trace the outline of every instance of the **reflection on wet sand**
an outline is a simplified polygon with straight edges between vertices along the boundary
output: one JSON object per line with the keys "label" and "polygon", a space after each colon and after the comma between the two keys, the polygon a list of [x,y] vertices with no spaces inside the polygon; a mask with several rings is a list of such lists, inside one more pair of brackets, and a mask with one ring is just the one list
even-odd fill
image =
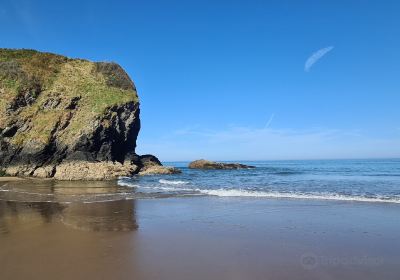
{"label": "reflection on wet sand", "polygon": [[0,234],[10,233],[14,230],[21,230],[33,227],[42,225],[46,223],[51,223],[54,217],[58,215],[62,210],[62,205],[55,203],[38,203],[7,201],[0,201]]}
{"label": "reflection on wet sand", "polygon": [[120,201],[101,202],[89,203],[74,203],[69,205],[62,211],[61,218],[62,222],[66,225],[78,229],[92,231],[131,231],[138,228],[135,217],[135,208],[134,210],[135,201],[131,200],[124,200]]}
{"label": "reflection on wet sand", "polygon": [[133,188],[125,189],[120,187],[114,182],[70,182],[43,180],[27,180],[23,181],[7,182],[0,185],[0,200],[28,202],[38,202],[42,201],[49,202],[66,202],[85,201],[87,202],[116,200],[128,197],[133,198],[135,194],[135,190]]}
{"label": "reflection on wet sand", "polygon": [[[109,182],[45,182],[37,181],[30,184],[15,182],[11,185],[5,185],[1,186],[4,191],[0,193],[0,234],[5,234],[14,231],[50,223],[61,223],[69,227],[81,230],[90,231],[132,231],[138,227],[135,216],[135,201],[122,199],[118,194],[118,187]],[[106,195],[107,200],[103,200]]]}

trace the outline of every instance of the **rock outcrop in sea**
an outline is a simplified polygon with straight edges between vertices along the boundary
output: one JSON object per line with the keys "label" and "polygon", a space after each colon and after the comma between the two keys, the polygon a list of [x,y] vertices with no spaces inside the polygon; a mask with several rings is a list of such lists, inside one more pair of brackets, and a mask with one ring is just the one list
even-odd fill
{"label": "rock outcrop in sea", "polygon": [[177,174],[181,173],[181,170],[177,168],[173,167],[163,166],[162,165],[158,158],[152,155],[143,155],[139,157],[140,166],[140,170],[138,174],[139,175],[145,175],[166,174]]}
{"label": "rock outcrop in sea", "polygon": [[[100,180],[133,175],[147,170],[147,161],[135,153],[136,141],[140,128],[140,112],[138,95],[134,84],[125,71],[116,63],[95,62],[79,59],[72,59],[59,55],[29,50],[0,49],[0,168],[7,174],[13,176],[29,176],[67,180]],[[152,160],[153,166],[157,166],[160,173],[172,173],[177,171],[170,168],[162,167],[161,162]]]}
{"label": "rock outcrop in sea", "polygon": [[256,168],[253,166],[251,166],[238,163],[225,163],[217,162],[201,159],[200,160],[196,160],[190,163],[188,167],[191,169],[222,169],[226,170],[237,169],[245,169]]}

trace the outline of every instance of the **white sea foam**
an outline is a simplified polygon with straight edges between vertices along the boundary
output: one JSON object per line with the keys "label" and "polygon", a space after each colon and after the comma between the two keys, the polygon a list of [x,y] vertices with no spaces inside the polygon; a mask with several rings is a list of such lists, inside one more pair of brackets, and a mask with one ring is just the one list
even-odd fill
{"label": "white sea foam", "polygon": [[271,198],[278,198],[301,199],[328,200],[347,201],[372,202],[400,203],[400,197],[393,198],[377,197],[373,198],[369,197],[355,196],[349,196],[334,194],[313,194],[291,193],[267,192],[257,191],[253,191],[237,189],[217,189],[213,190],[209,189],[197,189],[197,191],[204,194],[222,197],[248,197]]}
{"label": "white sea foam", "polygon": [[185,188],[169,187],[156,187],[156,189],[166,191],[193,191],[193,189]]}
{"label": "white sea foam", "polygon": [[168,185],[166,186],[143,186],[135,185],[132,183],[121,181],[117,183],[122,186],[135,187],[152,192],[166,191],[167,192],[191,192],[191,194],[196,195],[201,194],[222,197],[243,197],[266,198],[298,199],[321,200],[348,201],[379,203],[395,203],[400,204],[400,196],[390,197],[380,196],[372,197],[368,197],[353,195],[343,195],[331,193],[306,193],[284,192],[262,191],[256,191],[241,189],[223,189],[225,188],[216,189],[185,188],[179,185],[187,184],[189,182],[181,181],[177,181],[161,179],[159,183]]}
{"label": "white sea foam", "polygon": [[54,196],[54,194],[42,193],[30,192],[22,191],[12,190],[0,189],[1,192],[8,192],[18,194],[30,195],[45,196]]}
{"label": "white sea foam", "polygon": [[177,187],[171,186],[153,186],[151,187],[141,186],[140,189],[148,189],[152,190],[167,191],[179,192],[180,191],[196,191],[190,188]]}
{"label": "white sea foam", "polygon": [[120,186],[130,187],[135,188],[139,187],[139,185],[124,181],[121,179],[119,179],[117,183]]}
{"label": "white sea foam", "polygon": [[189,183],[185,181],[175,180],[169,180],[161,179],[160,178],[159,183],[163,184],[172,185],[184,185]]}
{"label": "white sea foam", "polygon": [[[138,185],[128,182],[120,180],[118,182],[118,186],[134,187],[140,190],[140,189],[144,190],[165,191],[171,191],[175,192],[180,191],[194,191],[193,189],[180,187],[177,185],[183,185],[188,183],[189,182],[182,181],[178,181],[166,180],[163,179],[159,180],[159,183],[168,185],[170,186],[161,186],[157,185],[153,186],[142,186]],[[175,185],[176,187],[173,186]]]}

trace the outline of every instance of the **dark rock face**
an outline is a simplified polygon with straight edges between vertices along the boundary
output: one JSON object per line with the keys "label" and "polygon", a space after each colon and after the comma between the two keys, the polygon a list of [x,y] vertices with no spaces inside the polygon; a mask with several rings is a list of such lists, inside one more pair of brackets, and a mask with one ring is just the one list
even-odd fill
{"label": "dark rock face", "polygon": [[161,166],[162,165],[160,161],[157,157],[153,155],[147,154],[148,155],[143,155],[139,156],[140,165],[141,169],[143,167],[157,166]]}
{"label": "dark rock face", "polygon": [[65,151],[62,152],[67,160],[111,161],[116,161],[122,163],[135,155],[136,142],[140,127],[139,112],[140,114],[139,104],[131,102],[121,106],[115,106],[109,109],[98,122],[93,124],[93,129],[91,133],[87,135],[82,135],[72,147],[64,147]]}
{"label": "dark rock face", "polygon": [[236,163],[222,163],[210,161],[202,159],[201,160],[197,160],[190,163],[188,167],[192,169],[221,169],[225,170],[238,169],[245,169],[254,168],[256,167],[252,166]]}
{"label": "dark rock face", "polygon": [[[5,128],[0,135],[0,166],[24,165],[29,164],[34,166],[40,166],[50,164],[57,164],[64,160],[110,161],[116,161],[122,163],[131,156],[135,156],[136,140],[140,129],[139,108],[139,104],[131,102],[119,107],[115,106],[111,108],[97,121],[87,126],[92,126],[89,133],[80,135],[76,142],[72,143],[66,143],[57,138],[57,137],[68,124],[59,122],[52,128],[50,139],[46,145],[35,145],[35,143],[18,148],[14,147],[7,138],[12,138],[16,133],[25,129],[29,124],[17,120],[13,125]],[[67,115],[66,122],[73,116]],[[107,121],[107,125],[103,124]]]}

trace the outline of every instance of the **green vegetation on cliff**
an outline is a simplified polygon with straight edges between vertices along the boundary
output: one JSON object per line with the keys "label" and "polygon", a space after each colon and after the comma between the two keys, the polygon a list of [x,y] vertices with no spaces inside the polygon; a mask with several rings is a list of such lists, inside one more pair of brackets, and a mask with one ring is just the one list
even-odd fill
{"label": "green vegetation on cliff", "polygon": [[[16,121],[24,123],[23,129],[19,129],[17,134],[10,140],[13,145],[20,146],[34,143],[45,145],[53,138],[56,129],[58,139],[67,143],[75,141],[77,137],[85,133],[85,129],[90,128],[90,123],[100,120],[107,110],[115,106],[120,106],[131,102],[138,103],[138,98],[134,84],[122,68],[114,63],[96,63],[80,59],[72,59],[59,55],[29,50],[0,49],[0,132],[6,129]],[[65,126],[61,130],[59,126]]]}

